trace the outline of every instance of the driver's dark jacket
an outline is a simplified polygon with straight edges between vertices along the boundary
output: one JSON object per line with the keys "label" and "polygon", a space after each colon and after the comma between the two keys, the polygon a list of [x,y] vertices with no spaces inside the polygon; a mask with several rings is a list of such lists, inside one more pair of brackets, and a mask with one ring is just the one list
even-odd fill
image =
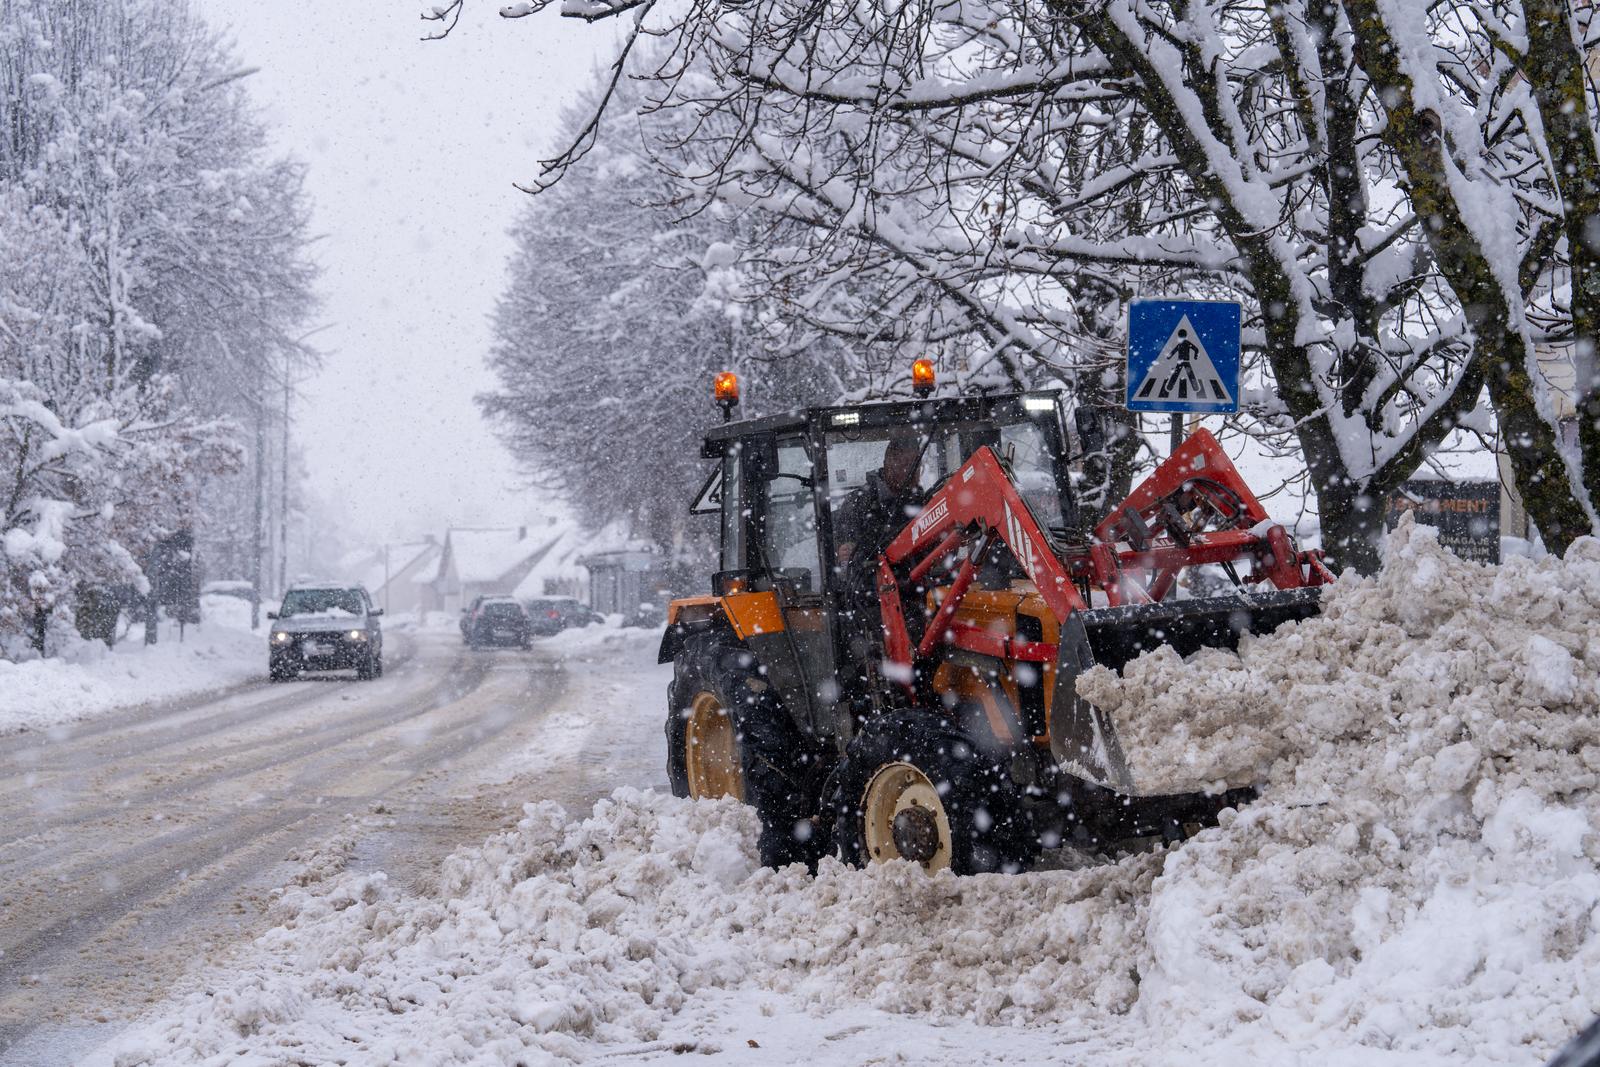
{"label": "driver's dark jacket", "polygon": [[836,545],[854,544],[850,565],[851,570],[862,567],[875,571],[877,559],[890,542],[911,520],[921,508],[921,492],[914,483],[898,494],[892,491],[885,482],[880,471],[872,471],[867,476],[866,484],[853,490],[840,505],[834,514],[834,540]]}
{"label": "driver's dark jacket", "polygon": [[884,549],[921,509],[922,491],[914,484],[898,495],[884,483],[880,471],[869,472],[866,484],[852,491],[834,512],[835,545],[854,544],[852,555],[835,576],[846,627],[846,644],[851,663],[841,672],[846,691],[863,700],[870,670],[868,663],[880,653],[875,651],[881,642],[881,616],[876,583],[877,563]]}

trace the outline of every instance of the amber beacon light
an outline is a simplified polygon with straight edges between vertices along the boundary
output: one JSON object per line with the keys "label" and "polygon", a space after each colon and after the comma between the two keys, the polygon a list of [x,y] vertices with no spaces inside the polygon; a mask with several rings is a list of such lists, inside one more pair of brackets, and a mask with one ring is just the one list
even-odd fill
{"label": "amber beacon light", "polygon": [[725,422],[731,417],[732,409],[739,403],[739,384],[737,375],[732,372],[725,371],[719,373],[715,376],[713,388],[714,399],[722,409]]}
{"label": "amber beacon light", "polygon": [[912,365],[912,381],[914,393],[918,396],[926,396],[932,393],[935,386],[936,378],[935,369],[932,361],[924,358],[915,360]]}

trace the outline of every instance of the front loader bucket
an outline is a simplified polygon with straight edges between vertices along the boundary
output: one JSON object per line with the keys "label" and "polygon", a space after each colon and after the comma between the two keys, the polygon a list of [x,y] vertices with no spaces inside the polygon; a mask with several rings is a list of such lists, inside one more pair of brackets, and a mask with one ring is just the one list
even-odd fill
{"label": "front loader bucket", "polygon": [[1111,718],[1076,693],[1078,675],[1098,664],[1119,671],[1141,653],[1168,644],[1184,657],[1204,647],[1237,648],[1241,633],[1268,634],[1285,622],[1311,617],[1319,612],[1319,590],[1314,587],[1261,593],[1241,592],[1233,595],[1079,611],[1070,616],[1062,626],[1050,720],[1051,750],[1057,762],[1101,785],[1129,795],[1136,791]]}

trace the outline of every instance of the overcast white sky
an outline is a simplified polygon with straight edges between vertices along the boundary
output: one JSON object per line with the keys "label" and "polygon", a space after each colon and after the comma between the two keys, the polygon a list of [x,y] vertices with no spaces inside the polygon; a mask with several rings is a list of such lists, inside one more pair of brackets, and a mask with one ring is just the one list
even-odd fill
{"label": "overcast white sky", "polygon": [[490,0],[469,1],[466,14],[448,40],[424,43],[419,0],[329,0],[308,6],[250,0],[196,0],[209,23],[230,33],[242,63],[262,68],[246,82],[282,148],[308,163],[324,301],[318,343],[328,354],[326,369],[304,384],[295,427],[307,452],[313,486],[324,496],[340,499],[358,532],[376,540],[439,531],[448,523],[513,524],[543,511],[536,496],[517,489],[511,461],[478,415],[471,397],[492,384],[483,362],[489,335],[486,317],[500,291],[510,244],[505,232],[526,196],[511,185],[530,178],[554,141],[555,116],[608,58],[616,31],[546,16],[502,21]]}

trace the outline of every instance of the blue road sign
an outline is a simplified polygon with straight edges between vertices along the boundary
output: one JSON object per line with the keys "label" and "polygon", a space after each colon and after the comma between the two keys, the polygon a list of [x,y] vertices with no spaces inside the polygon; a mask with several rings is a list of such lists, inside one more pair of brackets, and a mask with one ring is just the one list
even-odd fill
{"label": "blue road sign", "polygon": [[1130,305],[1126,407],[1132,411],[1222,413],[1237,412],[1239,403],[1241,307],[1235,302],[1181,301],[1136,301]]}

